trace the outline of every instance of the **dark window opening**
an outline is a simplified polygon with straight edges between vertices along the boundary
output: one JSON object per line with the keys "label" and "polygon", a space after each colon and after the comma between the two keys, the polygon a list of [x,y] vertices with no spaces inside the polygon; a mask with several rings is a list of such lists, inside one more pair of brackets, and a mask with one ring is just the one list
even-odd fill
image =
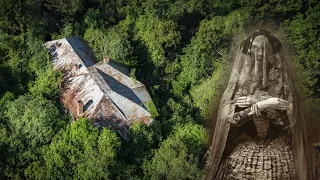
{"label": "dark window opening", "polygon": [[93,102],[93,101],[91,98],[84,106],[83,108],[83,112],[85,112],[90,106]]}

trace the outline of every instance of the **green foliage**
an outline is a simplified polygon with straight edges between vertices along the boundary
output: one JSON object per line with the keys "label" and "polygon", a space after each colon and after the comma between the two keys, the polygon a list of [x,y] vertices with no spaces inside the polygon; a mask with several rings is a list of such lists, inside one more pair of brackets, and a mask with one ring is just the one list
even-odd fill
{"label": "green foliage", "polygon": [[62,130],[56,135],[47,149],[45,149],[43,157],[44,159],[44,164],[38,163],[33,165],[36,166],[29,169],[29,177],[32,178],[38,177],[46,179],[109,179],[112,173],[112,169],[115,165],[116,153],[117,148],[121,145],[119,139],[115,133],[108,129],[104,129],[100,132],[86,119],[80,119],[73,124],[67,126],[66,130]]}
{"label": "green foliage", "polygon": [[101,26],[106,26],[107,23],[103,23],[103,19],[101,19],[101,15],[99,10],[98,9],[94,9],[90,8],[90,10],[89,8],[84,16],[84,22],[87,26],[91,28],[95,28]]}
{"label": "green foliage", "polygon": [[190,26],[191,25],[195,25],[200,21],[203,16],[207,14],[213,4],[211,1],[203,0],[196,1],[192,0],[179,0],[172,2],[173,1],[163,0],[149,0],[144,4],[145,8],[145,10],[161,19],[169,19],[184,25]]}
{"label": "green foliage", "polygon": [[155,105],[154,104],[152,100],[151,100],[147,102],[146,105],[146,106],[150,113],[153,118],[157,117],[159,115]]}
{"label": "green foliage", "polygon": [[200,179],[203,175],[202,170],[198,168],[198,158],[203,155],[204,151],[204,146],[207,142],[206,134],[206,130],[202,126],[193,124],[190,123],[184,126],[178,127],[174,130],[172,134],[164,141],[160,144],[160,148],[154,154],[153,158],[144,165],[144,169],[146,174],[145,178],[148,179]]}
{"label": "green foliage", "polygon": [[319,45],[320,41],[319,37],[320,35],[320,29],[319,31],[320,25],[319,19],[320,13],[319,14],[320,6],[318,6],[309,9],[306,13],[306,18],[303,14],[299,14],[294,17],[292,21],[286,20],[282,25],[282,29],[285,35],[285,39],[291,44],[296,52],[299,63],[304,67],[304,71],[307,71],[310,77],[310,80],[306,82],[308,87],[309,88],[313,89],[313,95],[319,97],[320,90],[319,85],[320,73],[319,69],[320,67],[320,63],[318,60],[320,59],[320,55],[319,53],[320,49]]}
{"label": "green foliage", "polygon": [[6,103],[12,101],[14,98],[14,94],[10,92],[7,92],[1,97],[0,102],[0,110],[1,108],[0,113],[1,111],[0,115],[1,114],[0,116],[3,117],[3,114],[5,110]]}
{"label": "green foliage", "polygon": [[170,60],[174,59],[174,51],[173,51],[178,44],[181,37],[179,31],[177,31],[177,25],[174,21],[170,20],[160,20],[156,17],[148,15],[141,16],[137,19],[136,26],[137,36],[143,43],[147,48],[150,55],[152,61],[155,66],[163,66],[171,61]]}
{"label": "green foliage", "polygon": [[2,71],[0,74],[0,78],[4,78],[2,80],[3,85],[0,91],[3,93],[7,91],[11,91],[17,94],[21,94],[25,92],[27,84],[26,83],[32,76],[31,72],[27,65],[29,64],[27,59],[29,54],[26,50],[26,46],[24,42],[24,38],[20,36],[12,36],[5,34],[0,34],[0,39],[4,42],[0,44],[0,48],[4,51],[4,55],[1,59],[1,63],[0,67]]}
{"label": "green foliage", "polygon": [[64,122],[62,120],[58,110],[53,102],[47,100],[40,96],[24,95],[26,96],[21,96],[17,99],[7,104],[6,107],[5,115],[8,119],[9,124],[13,137],[24,141],[29,147],[34,148],[47,144],[51,140],[55,133]]}
{"label": "green foliage", "polygon": [[35,96],[39,95],[42,96],[46,97],[50,99],[54,99],[54,98],[58,97],[60,90],[59,92],[59,87],[60,81],[59,81],[61,77],[61,73],[55,71],[49,66],[50,68],[47,69],[47,71],[40,74],[39,75],[34,82],[30,82],[29,87],[29,91]]}
{"label": "green foliage", "polygon": [[[3,138],[6,140],[6,156],[4,161],[6,164],[6,169],[5,174],[7,177],[20,179],[24,177],[24,170],[28,165],[30,163],[39,159],[39,155],[42,147],[50,143],[51,140],[55,134],[66,122],[64,117],[60,115],[59,111],[53,102],[40,96],[23,95],[11,102],[7,102],[4,113],[4,117],[7,122],[4,123],[7,133]],[[13,96],[7,93],[6,96],[10,100]]]}
{"label": "green foliage", "polygon": [[191,90],[191,94],[194,102],[197,107],[201,110],[202,117],[207,118],[205,117],[209,117],[213,107],[219,105],[220,98],[224,90],[226,82],[228,81],[227,77],[227,68],[226,70],[227,65],[222,62],[221,64],[217,64],[217,66],[216,70],[212,73],[211,77],[207,79],[199,85],[198,86],[194,86]]}
{"label": "green foliage", "polygon": [[55,11],[63,16],[64,16],[64,21],[68,22],[73,21],[76,16],[84,10],[84,5],[82,0],[68,0],[70,1],[62,0],[47,0],[46,4],[44,5],[50,10]]}
{"label": "green foliage", "polygon": [[[3,32],[12,35],[16,35],[20,33],[24,33],[27,29],[27,28],[34,27],[38,26],[38,29],[40,24],[43,23],[41,16],[41,4],[36,2],[37,1],[29,0],[2,0],[0,3],[0,7],[2,7],[0,11],[0,27],[1,31],[0,32]],[[38,21],[34,21],[35,19],[39,19]]]}
{"label": "green foliage", "polygon": [[265,0],[267,1],[255,0],[249,1],[243,0],[235,1],[231,0],[223,1],[220,0],[215,3],[215,8],[221,7],[221,10],[217,9],[219,13],[228,12],[232,11],[236,9],[247,8],[247,11],[254,16],[254,22],[258,25],[260,25],[270,23],[278,23],[295,15],[295,14],[303,9],[304,3],[302,0]]}
{"label": "green foliage", "polygon": [[303,6],[303,0],[282,0],[278,1],[274,0],[270,0],[263,4],[261,2],[255,3],[257,5],[255,5],[258,17],[256,18],[260,19],[264,19],[268,18],[272,19],[273,18],[277,18],[282,21],[286,19],[291,17],[301,10]]}
{"label": "green foliage", "polygon": [[174,125],[175,124],[184,124],[192,122],[195,122],[200,123],[199,120],[199,114],[198,109],[195,108],[193,103],[192,100],[189,95],[188,95],[181,99],[180,98],[179,102],[171,98],[168,100],[167,104],[171,111],[172,111],[172,115],[171,116],[168,120],[169,123]]}
{"label": "green foliage", "polygon": [[105,28],[109,26],[110,25],[115,25],[118,21],[122,20],[121,9],[125,3],[123,0],[98,0],[100,1],[95,1],[91,2],[97,7],[95,8],[89,8],[85,15],[84,20],[85,24],[89,27],[96,28]]}
{"label": "green foliage", "polygon": [[128,38],[128,33],[119,26],[113,28],[111,28],[106,31],[105,31],[98,29],[88,28],[85,33],[84,37],[90,44],[93,48],[95,54],[99,60],[102,60],[104,56],[108,56],[115,60],[119,62],[121,62],[127,65],[134,65],[135,63],[135,59],[131,57],[132,55],[132,48],[130,42],[127,38]]}
{"label": "green foliage", "polygon": [[60,81],[61,73],[53,70],[53,68],[48,51],[42,44],[43,42],[36,37],[32,36],[33,31],[28,31],[28,39],[27,44],[29,48],[28,49],[32,55],[29,60],[28,67],[35,73],[36,77],[34,81],[30,81],[28,85],[29,89],[29,92],[35,96],[43,96],[48,98],[53,99],[57,97],[59,93],[59,88],[58,88]]}
{"label": "green foliage", "polygon": [[149,127],[148,128],[145,124],[139,123],[137,123],[130,127],[130,131],[129,132],[130,138],[128,144],[128,148],[127,150],[130,156],[129,158],[136,164],[142,165],[143,161],[146,156],[150,156],[150,151],[155,143],[154,140],[155,137],[154,132],[151,131]]}
{"label": "green foliage", "polygon": [[291,21],[289,20],[284,21],[281,26],[281,29],[284,35],[285,40],[290,44],[295,52],[294,61],[296,67],[298,66],[297,78],[302,85],[301,90],[302,89],[307,99],[306,100],[308,107],[307,109],[313,122],[313,125],[320,126],[320,122],[318,117],[320,116],[320,112],[319,110],[320,106],[319,101],[320,103],[320,61],[319,63],[320,55],[319,53],[320,49],[319,45],[320,41],[320,29],[319,15],[320,5],[316,5],[315,7],[311,7],[306,11],[305,15],[300,13],[295,16]]}
{"label": "green foliage", "polygon": [[[135,0],[131,1],[117,0],[70,0],[48,0],[44,1],[22,0],[1,0],[0,8],[0,153],[6,155],[0,157],[0,179],[160,179],[199,179],[203,177],[203,165],[201,160],[205,150],[206,138],[206,130],[202,126],[210,113],[212,105],[218,102],[225,85],[231,63],[229,53],[235,51],[239,43],[233,44],[246,29],[246,33],[258,27],[272,27],[276,33],[280,28],[280,34],[295,53],[291,58],[297,71],[298,80],[306,97],[307,109],[315,126],[319,126],[320,106],[319,40],[320,32],[319,16],[320,8],[316,0],[305,1],[299,0],[254,0],[250,1],[218,0],[213,1],[205,0]],[[58,109],[62,108],[58,100],[61,74],[53,70],[49,54],[42,44],[46,41],[75,35],[84,37],[89,43],[100,61],[105,55],[131,68],[131,77],[145,84],[153,99],[146,105],[153,116],[155,122],[148,127],[139,123],[132,126],[129,131],[130,141],[121,140],[107,128],[99,132],[86,120],[82,119],[70,125]]]}
{"label": "green foliage", "polygon": [[224,56],[226,47],[227,48],[231,45],[232,37],[248,23],[250,15],[249,16],[244,9],[240,11],[235,11],[227,16],[226,17],[216,16],[211,19],[210,20],[206,19],[200,22],[199,28],[194,38],[192,38],[191,42],[183,51],[186,53],[180,57],[181,61],[181,72],[175,81],[172,82],[173,90],[176,95],[182,96],[189,91],[190,87],[200,83],[202,79],[209,78],[214,70],[215,70],[217,65],[215,65],[221,61],[221,56]]}
{"label": "green foliage", "polygon": [[65,24],[63,28],[57,33],[53,33],[52,35],[52,39],[60,39],[65,38],[71,36],[75,36],[81,34],[80,30],[81,30],[79,26],[81,25],[77,23],[71,24],[73,23],[68,23],[66,24]]}

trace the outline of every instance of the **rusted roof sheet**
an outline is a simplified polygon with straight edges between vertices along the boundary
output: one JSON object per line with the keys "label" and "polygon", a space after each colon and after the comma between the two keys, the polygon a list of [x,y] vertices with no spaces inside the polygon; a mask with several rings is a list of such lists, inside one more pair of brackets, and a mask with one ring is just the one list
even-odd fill
{"label": "rusted roof sheet", "polygon": [[[138,81],[130,78],[128,69],[122,65],[112,60],[108,63],[99,62],[95,64],[95,57],[91,48],[79,37],[73,37],[52,41],[46,42],[45,45],[53,56],[52,61],[55,68],[63,72],[63,79],[61,85],[61,100],[67,110],[77,119],[82,117],[86,117],[94,122],[94,125],[98,127],[108,127],[122,135],[126,140],[128,129],[134,122],[143,122],[148,125],[153,121],[148,108],[148,103],[153,102],[144,85]],[[83,102],[83,109],[84,113],[79,114],[78,109],[79,102]]]}

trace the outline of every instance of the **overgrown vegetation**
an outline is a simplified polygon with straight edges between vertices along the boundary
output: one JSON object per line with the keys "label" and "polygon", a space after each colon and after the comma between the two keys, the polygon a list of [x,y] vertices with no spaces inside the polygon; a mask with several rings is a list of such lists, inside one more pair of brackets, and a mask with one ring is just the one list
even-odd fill
{"label": "overgrown vegetation", "polygon": [[[252,29],[259,27],[272,27],[272,31],[279,32],[294,54],[291,60],[298,66],[301,73],[301,83],[311,111],[314,125],[319,127],[320,107],[320,20],[320,6],[316,0],[245,1],[223,0],[133,0],[129,1],[117,0],[44,0],[40,1],[26,0],[0,0],[0,150],[2,155],[0,159],[0,179],[198,179],[203,177],[203,160],[208,139],[206,121],[211,111],[211,105],[215,103],[224,88],[233,51],[239,47],[232,44],[239,34],[245,35]],[[75,35],[83,37],[90,43],[99,61],[104,56],[109,56],[133,69],[132,76],[146,85],[156,106],[151,108],[155,113],[155,122],[149,127],[136,123],[130,130],[130,141],[124,141],[107,128],[100,132],[84,119],[72,124],[70,118],[60,111],[58,86],[62,74],[53,71],[48,53],[41,45],[46,41]]]}

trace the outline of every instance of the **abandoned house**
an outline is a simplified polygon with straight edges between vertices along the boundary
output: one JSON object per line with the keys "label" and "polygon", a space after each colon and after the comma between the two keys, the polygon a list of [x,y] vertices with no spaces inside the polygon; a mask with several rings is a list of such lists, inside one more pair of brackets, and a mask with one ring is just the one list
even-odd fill
{"label": "abandoned house", "polygon": [[150,96],[144,85],[138,81],[129,77],[129,72],[127,68],[121,64],[114,61],[107,57],[102,61],[96,63],[94,54],[92,50],[82,38],[78,37],[72,37],[63,39],[46,42],[45,46],[52,55],[52,62],[55,68],[63,73],[63,78],[60,85],[61,95],[61,101],[65,108],[76,120],[83,117],[90,119],[97,128],[107,127],[120,134],[124,139],[128,138],[128,129],[134,122],[142,122],[149,126],[153,120],[150,111],[150,107],[154,105]]}

